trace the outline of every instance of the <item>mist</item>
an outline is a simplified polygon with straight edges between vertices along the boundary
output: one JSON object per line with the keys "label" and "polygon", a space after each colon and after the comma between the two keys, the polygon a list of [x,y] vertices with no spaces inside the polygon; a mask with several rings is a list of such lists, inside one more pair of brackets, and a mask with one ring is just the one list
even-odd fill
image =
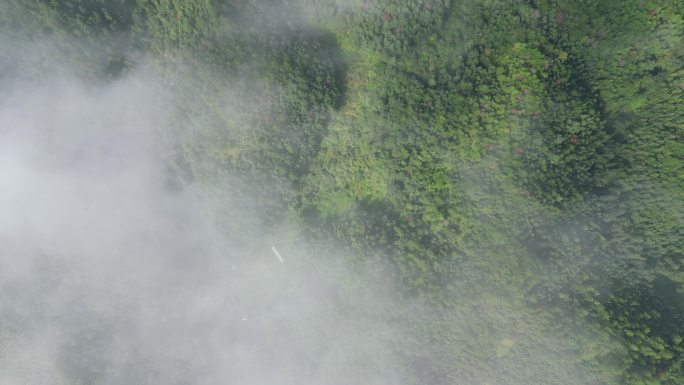
{"label": "mist", "polygon": [[[219,384],[346,383],[351,377],[367,383],[399,383],[388,368],[391,328],[370,317],[380,310],[389,287],[368,295],[370,303],[343,314],[343,301],[329,278],[335,274],[340,283],[349,277],[338,263],[326,278],[302,257],[305,247],[267,243],[279,237],[269,228],[257,228],[259,212],[248,212],[253,203],[229,200],[248,188],[240,178],[223,175],[214,186],[184,185],[168,166],[165,134],[170,120],[179,116],[160,77],[143,67],[107,84],[88,84],[74,75],[52,76],[38,83],[18,83],[6,92],[0,111],[0,184],[1,238],[0,267],[0,374],[2,384]],[[206,210],[222,210],[222,227],[216,228]],[[239,240],[224,231],[239,228],[253,240]],[[219,187],[228,198],[219,205],[210,199]],[[277,245],[282,261],[271,250]]]}
{"label": "mist", "polygon": [[[542,54],[521,43],[520,64],[502,67],[497,79],[512,89],[496,109],[465,101],[473,91],[461,83],[470,73],[450,74],[475,44],[478,7],[442,1],[402,6],[401,2],[329,1],[308,8],[284,3],[194,2],[185,9],[172,2],[149,3],[133,14],[123,0],[94,27],[78,38],[51,30],[87,20],[89,8],[31,34],[0,15],[0,28],[13,33],[1,36],[0,77],[0,385],[83,385],[165,384],[306,385],[361,384],[378,385],[613,384],[623,380],[622,368],[631,365],[628,338],[607,327],[609,302],[622,294],[619,280],[629,273],[620,248],[597,230],[604,219],[592,209],[603,203],[609,213],[635,212],[639,196],[620,207],[618,189],[597,198],[585,198],[574,178],[560,187],[559,201],[549,203],[545,181],[564,178],[565,157],[586,139],[567,135],[575,121],[559,119],[554,144],[565,152],[544,164],[545,122],[507,102],[539,104],[535,94],[549,88],[532,70],[557,51]],[[578,99],[585,116],[601,113],[590,97],[551,89],[564,97],[547,104],[567,114]],[[402,38],[429,51],[433,45],[464,42],[434,62],[427,53],[410,66]],[[433,35],[433,5],[452,29],[446,41]],[[19,1],[0,5],[0,13],[23,11]],[[608,145],[582,150],[581,155],[602,154]],[[539,19],[540,11],[523,9],[518,16]],[[614,232],[628,234],[629,222],[621,222]],[[427,79],[433,66],[446,66],[437,76]],[[486,135],[468,129],[478,119]],[[580,171],[588,176],[594,163],[581,163]],[[407,133],[430,143],[402,141]],[[676,223],[676,210],[662,221]],[[422,21],[410,24],[413,13]]]}
{"label": "mist", "polygon": [[[557,384],[571,384],[579,376],[573,365],[554,367],[565,351],[544,351],[563,342],[522,327],[530,316],[516,306],[494,307],[486,297],[464,298],[457,307],[442,311],[427,300],[404,298],[390,267],[366,262],[363,273],[333,248],[287,241],[279,231],[296,231],[296,223],[285,224],[285,230],[265,227],[243,214],[251,202],[230,200],[214,210],[221,209],[223,225],[217,229],[205,212],[209,193],[202,186],[182,185],[165,162],[162,133],[174,111],[168,93],[152,73],[141,68],[110,84],[91,86],[74,77],[62,77],[10,91],[0,110],[1,144],[0,176],[2,185],[0,235],[3,246],[0,256],[1,314],[0,372],[3,384],[343,384],[401,384],[417,374],[426,383],[480,384],[500,380],[506,373],[511,384],[554,376]],[[456,340],[437,342],[425,334],[437,311],[444,323],[439,327],[445,335],[479,336],[501,363],[449,360],[448,349],[472,349]],[[228,196],[248,197],[230,191],[246,188],[241,178],[223,178],[218,186]],[[528,357],[550,356],[548,365],[526,371]],[[222,232],[231,228],[248,228],[249,242]],[[544,346],[527,345],[524,339],[537,340],[548,339]],[[271,251],[275,245],[284,263]],[[507,366],[519,367],[511,374]],[[312,256],[323,260],[312,264]]]}

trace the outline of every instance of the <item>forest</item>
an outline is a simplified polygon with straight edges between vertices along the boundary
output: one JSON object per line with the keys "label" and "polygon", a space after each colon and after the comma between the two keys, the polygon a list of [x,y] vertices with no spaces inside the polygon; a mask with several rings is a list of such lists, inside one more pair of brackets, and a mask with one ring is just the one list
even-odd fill
{"label": "forest", "polygon": [[[351,320],[368,319],[393,331],[368,338],[382,340],[381,359],[345,358],[326,380],[311,380],[326,326],[313,326],[295,337],[308,350],[306,364],[292,366],[267,384],[481,384],[684,385],[684,1],[668,0],[2,0],[0,10],[0,90],[19,84],[36,84],[67,71],[92,88],[112,84],[143,68],[169,103],[168,112],[154,136],[172,188],[190,194],[210,229],[212,263],[225,269],[256,262],[252,250],[264,242],[299,251],[297,265],[328,289],[320,294],[327,310]],[[86,358],[70,374],[71,384],[105,384],[106,359]],[[17,331],[0,321],[0,341]],[[391,297],[380,307],[368,298]],[[139,378],[137,383],[162,383]],[[372,345],[362,355],[374,355]]]}

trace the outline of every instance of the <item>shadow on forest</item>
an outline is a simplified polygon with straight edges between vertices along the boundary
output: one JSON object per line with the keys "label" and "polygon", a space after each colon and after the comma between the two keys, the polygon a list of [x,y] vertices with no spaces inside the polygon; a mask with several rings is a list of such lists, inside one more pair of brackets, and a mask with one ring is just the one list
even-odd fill
{"label": "shadow on forest", "polygon": [[308,36],[320,45],[320,54],[332,62],[333,68],[334,84],[337,94],[333,106],[336,111],[345,106],[348,100],[348,89],[347,80],[348,64],[342,52],[336,37],[331,31],[318,28],[307,31]]}
{"label": "shadow on forest", "polygon": [[672,330],[676,330],[684,324],[684,292],[678,290],[679,285],[670,278],[660,275],[653,281],[653,290],[654,298],[649,298],[649,302],[657,306],[656,311],[660,311],[660,320],[659,325],[662,330],[653,330],[656,332],[667,332]]}

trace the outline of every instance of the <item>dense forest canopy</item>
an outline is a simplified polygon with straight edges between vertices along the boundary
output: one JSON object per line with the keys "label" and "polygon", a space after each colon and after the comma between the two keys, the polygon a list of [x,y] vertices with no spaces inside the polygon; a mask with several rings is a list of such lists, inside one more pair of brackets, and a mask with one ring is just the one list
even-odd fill
{"label": "dense forest canopy", "polygon": [[[0,84],[7,90],[17,85],[34,85],[67,72],[93,87],[111,85],[144,68],[168,100],[167,113],[155,136],[174,185],[192,196],[210,227],[213,253],[226,256],[225,248],[241,249],[217,264],[249,263],[252,248],[269,233],[275,241],[306,249],[300,263],[334,292],[323,299],[330,310],[392,326],[394,334],[379,337],[386,360],[362,362],[345,356],[316,383],[684,385],[684,2],[673,0],[529,0],[512,2],[500,0],[4,0],[0,6]],[[312,347],[301,367],[293,364],[271,383],[311,383],[320,351]],[[105,384],[102,361],[69,371],[73,384]],[[379,307],[367,299],[380,276],[387,277],[388,304]],[[303,346],[317,346],[326,326],[321,322],[296,337]],[[12,339],[17,327],[0,321],[0,341]],[[0,300],[0,314],[11,313],[11,299]],[[139,383],[157,383],[140,373]],[[352,272],[339,276],[334,264]]]}

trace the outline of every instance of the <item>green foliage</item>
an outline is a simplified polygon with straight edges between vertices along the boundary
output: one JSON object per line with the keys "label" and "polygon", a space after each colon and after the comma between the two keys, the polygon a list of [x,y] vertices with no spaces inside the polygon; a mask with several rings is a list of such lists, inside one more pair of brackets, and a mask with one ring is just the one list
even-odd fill
{"label": "green foliage", "polygon": [[[223,233],[238,239],[255,237],[246,229],[232,227],[224,218],[236,200],[242,202],[240,214],[274,226],[288,217],[301,217],[306,240],[339,245],[358,266],[381,257],[401,284],[400,297],[428,301],[430,311],[420,317],[400,312],[389,314],[405,334],[393,342],[407,383],[503,382],[507,373],[522,373],[522,363],[540,362],[583,374],[578,384],[683,384],[684,270],[684,3],[669,0],[611,2],[590,0],[488,1],[429,0],[337,1],[102,0],[28,1],[8,0],[0,6],[1,47],[47,39],[61,52],[59,62],[92,79],[115,79],[144,58],[159,71],[175,108],[168,129],[170,163],[190,188],[201,192],[206,209]],[[37,76],[45,67],[25,65],[8,56],[2,58],[3,79]],[[564,380],[537,368],[515,381],[531,383],[560,383]],[[354,282],[340,283],[352,292]]]}
{"label": "green foliage", "polygon": [[[630,293],[652,291],[659,273],[681,283],[682,239],[682,185],[681,132],[682,90],[671,83],[681,75],[681,9],[661,3],[655,13],[668,13],[655,22],[646,4],[629,3],[620,10],[601,2],[518,4],[484,2],[473,5],[437,4],[438,19],[423,23],[424,11],[383,2],[347,10],[349,27],[361,45],[380,53],[353,118],[345,122],[358,140],[347,136],[341,149],[337,141],[323,142],[320,164],[333,168],[323,187],[320,169],[311,180],[309,204],[314,207],[334,197],[346,202],[333,210],[321,209],[335,236],[344,238],[359,254],[381,248],[396,265],[408,288],[443,295],[444,285],[462,276],[465,267],[511,290],[515,281],[531,306],[541,306],[553,321],[570,328],[569,314],[596,322],[618,339],[642,333],[634,348],[606,355],[587,345],[580,348],[607,367],[617,360],[625,363],[624,371],[608,371],[615,381],[678,383],[680,362],[676,322],[662,328],[664,335],[643,334],[637,324],[652,325],[663,315],[680,312],[661,304],[647,311],[617,306],[637,319],[619,315],[614,307]],[[406,37],[392,15],[413,12],[415,21]],[[631,45],[632,59],[615,59],[621,45]],[[543,274],[517,281],[536,265],[529,258],[537,260]],[[340,172],[335,159],[344,159],[344,169],[359,173]],[[496,264],[512,269],[512,275],[501,274]],[[639,47],[641,35],[649,36],[649,44]],[[641,297],[632,303],[657,303]],[[363,179],[381,182],[364,186]],[[448,44],[461,38],[463,45]],[[623,294],[611,294],[618,286]],[[586,14],[601,14],[588,20]]]}
{"label": "green foliage", "polygon": [[147,1],[139,0],[140,6],[136,10],[134,17],[135,22],[134,29],[141,37],[144,47],[150,51],[165,54],[170,54],[186,47],[197,46],[211,38],[218,24],[218,3],[214,0],[151,0]]}

